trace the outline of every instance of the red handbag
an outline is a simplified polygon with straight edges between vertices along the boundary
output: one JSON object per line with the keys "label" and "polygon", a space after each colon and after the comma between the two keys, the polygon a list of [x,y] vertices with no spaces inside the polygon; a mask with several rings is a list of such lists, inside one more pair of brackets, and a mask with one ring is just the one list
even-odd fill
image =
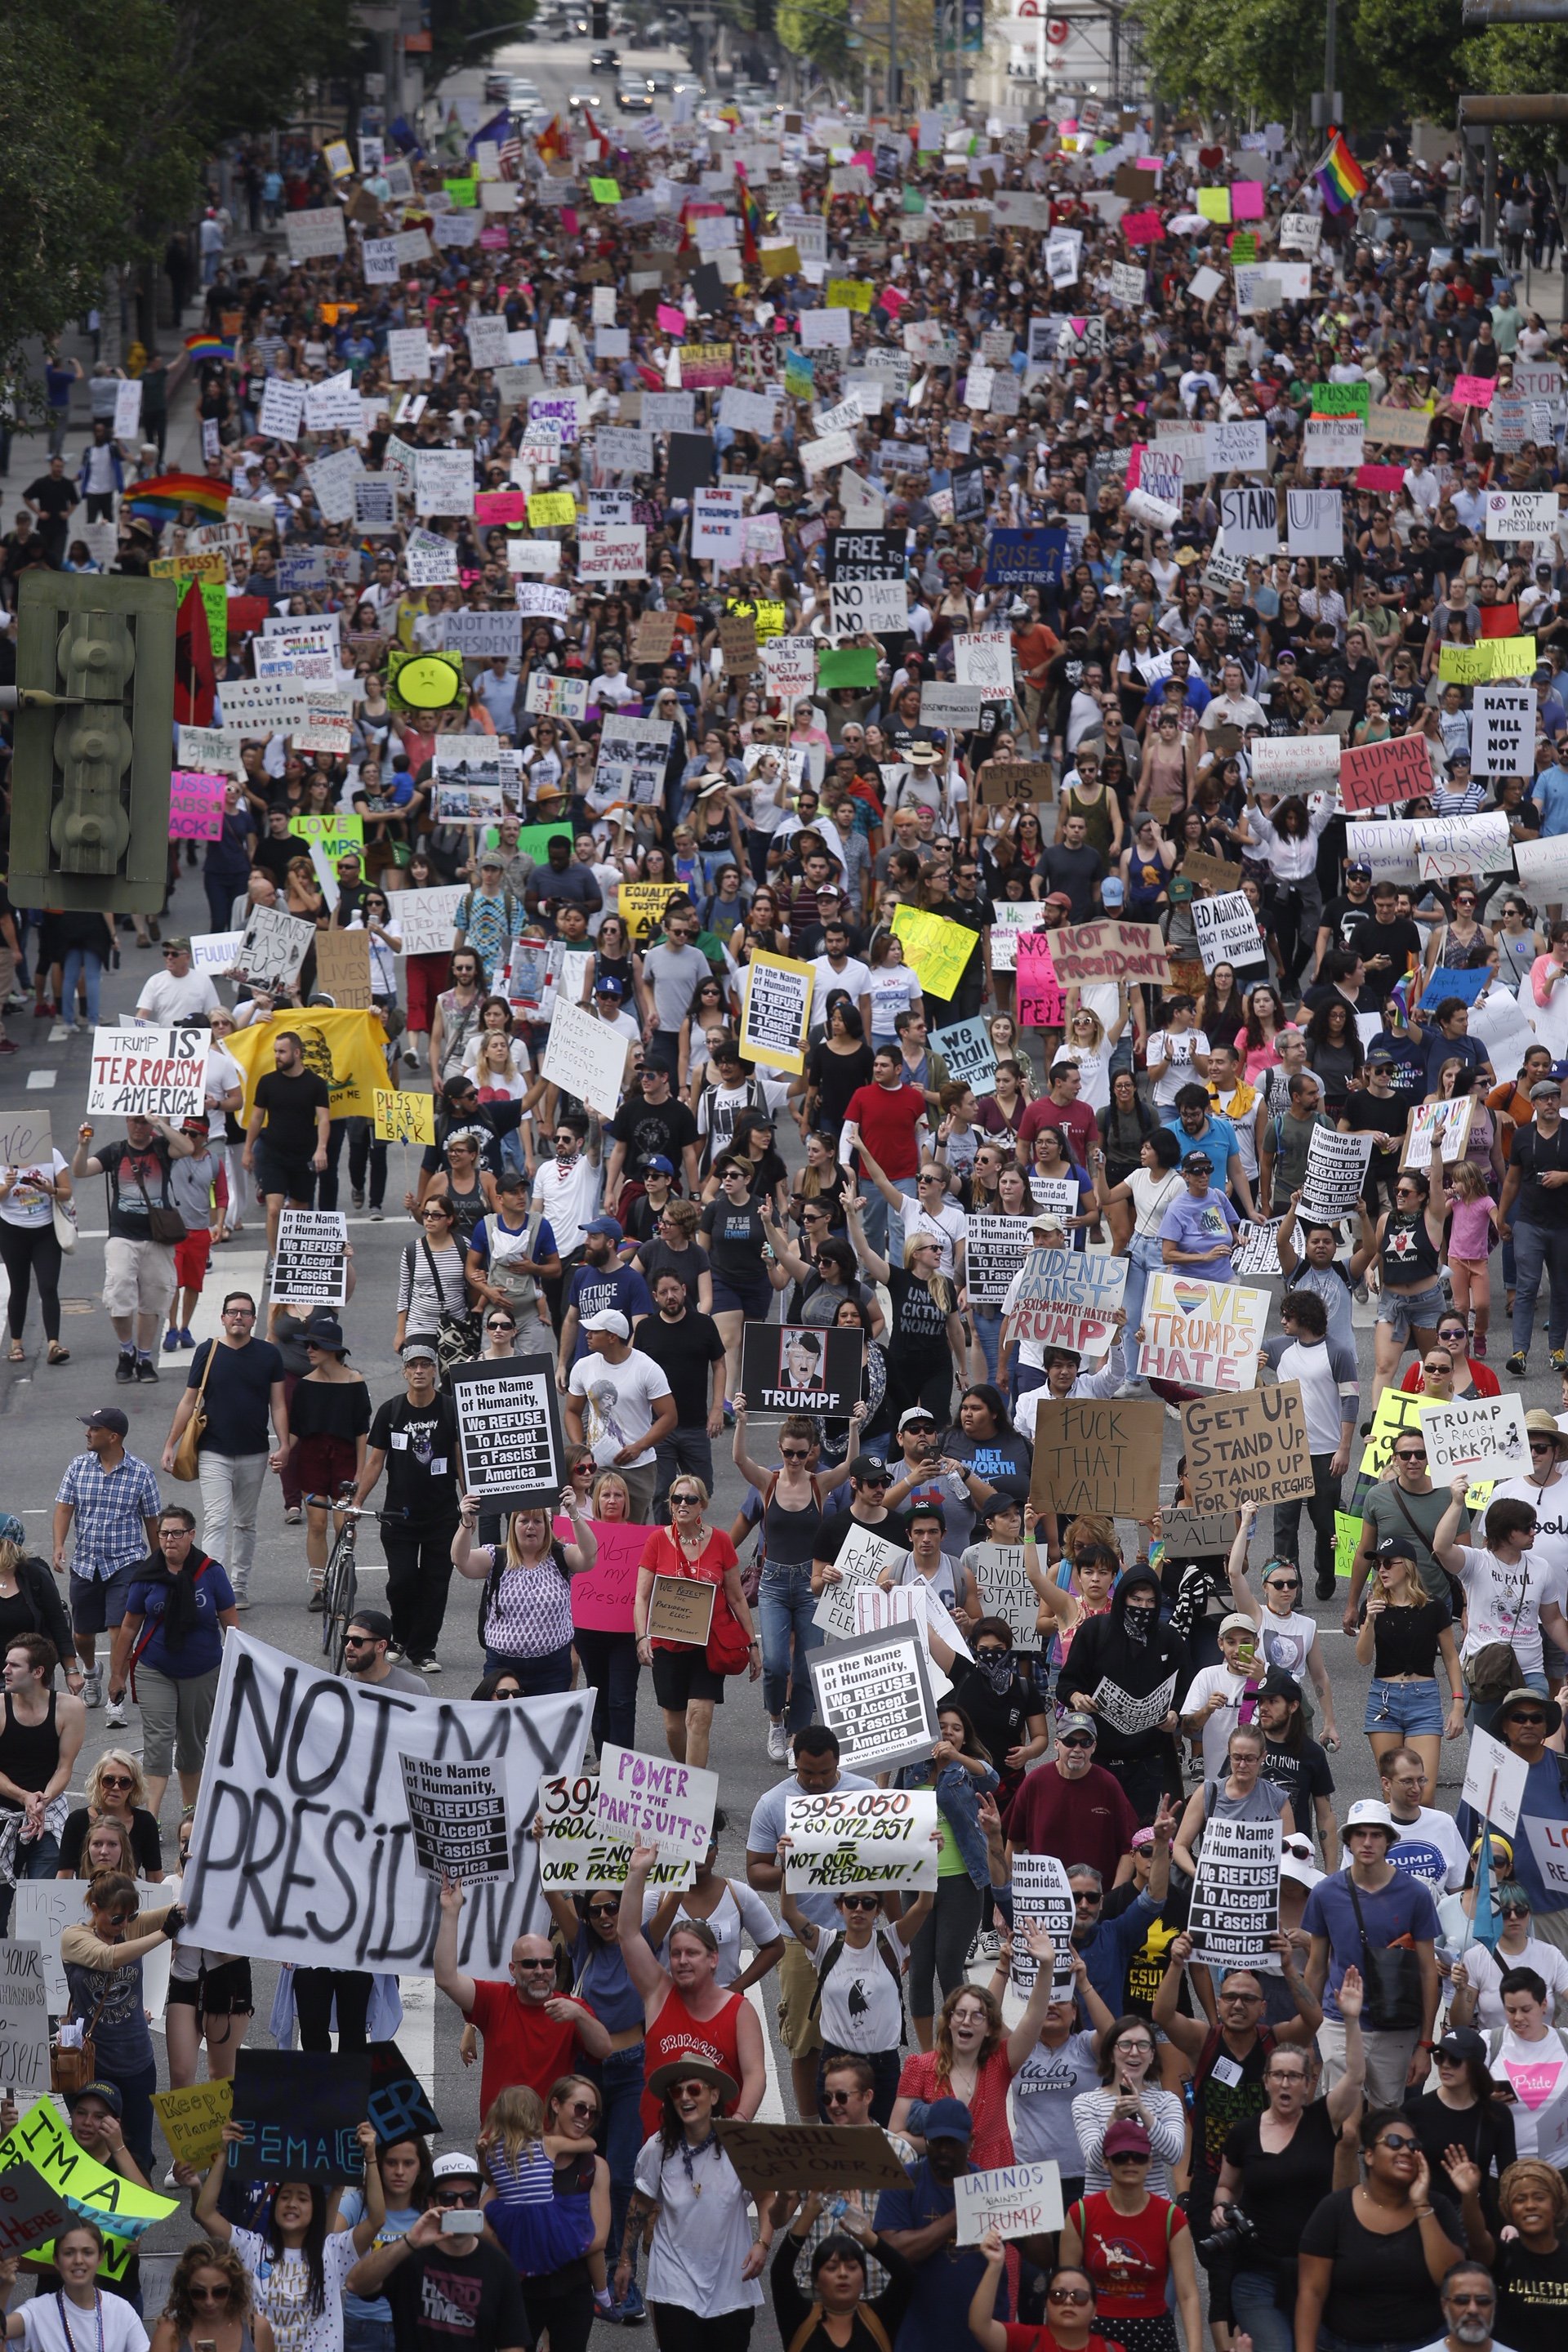
{"label": "red handbag", "polygon": [[710,1671],[727,1676],[744,1672],[749,1664],[751,1642],[730,1603],[723,1585],[716,1588],[713,1612],[705,1654]]}

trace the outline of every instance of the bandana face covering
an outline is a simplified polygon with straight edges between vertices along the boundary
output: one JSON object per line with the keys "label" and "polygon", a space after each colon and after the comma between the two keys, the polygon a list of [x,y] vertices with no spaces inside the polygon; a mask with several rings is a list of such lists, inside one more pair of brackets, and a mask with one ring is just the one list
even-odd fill
{"label": "bandana face covering", "polygon": [[1123,1624],[1129,1638],[1140,1645],[1146,1644],[1156,1615],[1155,1606],[1151,1603],[1129,1603],[1123,1610]]}
{"label": "bandana face covering", "polygon": [[975,1664],[985,1678],[994,1693],[999,1696],[1005,1695],[1013,1678],[1013,1666],[1010,1654],[976,1653]]}

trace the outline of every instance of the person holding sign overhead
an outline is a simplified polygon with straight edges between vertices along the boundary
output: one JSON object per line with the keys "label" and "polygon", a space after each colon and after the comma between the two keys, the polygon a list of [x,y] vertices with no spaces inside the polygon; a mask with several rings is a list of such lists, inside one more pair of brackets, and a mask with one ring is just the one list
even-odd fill
{"label": "person holding sign overhead", "polygon": [[570,1521],[575,1541],[563,1545],[553,1536],[550,1511],[540,1507],[511,1511],[505,1547],[473,1543],[479,1507],[466,1494],[460,1499],[460,1518],[451,1544],[451,1562],[461,1577],[484,1582],[479,1615],[487,1673],[510,1672],[528,1696],[571,1689],[573,1677],[573,1633],[570,1577],[596,1565],[598,1543],[574,1486],[566,1486],[557,1506]]}

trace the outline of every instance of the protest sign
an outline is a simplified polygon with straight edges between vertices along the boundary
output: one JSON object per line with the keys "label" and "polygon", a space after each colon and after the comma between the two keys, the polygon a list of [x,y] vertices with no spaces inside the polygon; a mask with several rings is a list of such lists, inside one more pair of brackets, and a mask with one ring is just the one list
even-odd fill
{"label": "protest sign", "polygon": [[1245,484],[1220,492],[1220,513],[1224,550],[1229,557],[1262,556],[1267,562],[1273,559],[1279,539],[1276,494],[1272,489]]}
{"label": "protest sign", "polygon": [[1194,1279],[1179,1271],[1161,1268],[1151,1273],[1142,1310],[1143,1335],[1137,1367],[1141,1377],[1168,1380],[1216,1391],[1237,1391],[1253,1387],[1269,1306],[1269,1294],[1240,1286]]}
{"label": "protest sign", "polygon": [[217,974],[228,974],[237,967],[244,937],[243,930],[193,935],[191,941],[192,970]]}
{"label": "protest sign", "polygon": [[1167,989],[1171,986],[1169,950],[1157,927],[1108,920],[1049,930],[1047,938],[1057,978],[1062,983],[1109,981],[1148,982]]}
{"label": "protest sign", "polygon": [[247,918],[238,961],[241,971],[251,986],[279,994],[291,987],[317,935],[313,924],[275,908],[253,907]]}
{"label": "protest sign", "polygon": [[1164,1408],[1155,1401],[1069,1399],[1041,1403],[1036,1411],[1030,1503],[1035,1511],[1053,1511],[1060,1522],[1085,1510],[1148,1520],[1158,1505],[1159,1470]]}
{"label": "protest sign", "polygon": [[790,1842],[783,1883],[788,1892],[837,1892],[896,1886],[913,1892],[936,1889],[938,1854],[935,1791],[929,1790],[869,1789],[854,1790],[840,1789],[818,1794],[791,1795],[786,1803],[785,1832]]}
{"label": "protest sign", "polygon": [[367,2115],[384,2146],[412,2133],[439,2134],[443,2127],[422,2084],[395,2041],[372,2042],[368,2047],[373,2070]]}
{"label": "protest sign", "polygon": [[854,1596],[860,1588],[873,1583],[887,1570],[900,1573],[910,1559],[907,1549],[854,1523],[833,1565],[837,1579],[828,1583],[813,1613],[813,1622],[824,1632],[829,1641],[841,1642],[852,1638],[858,1631]]}
{"label": "protest sign", "polygon": [[237,2053],[232,2085],[232,2119],[242,2137],[227,2145],[230,2175],[237,2179],[318,2181],[326,2186],[363,2181],[363,2158],[356,2128],[367,2116],[371,2075],[369,2054],[242,2048]]}
{"label": "protest sign", "polygon": [[[581,1570],[571,1579],[571,1599],[574,1625],[585,1630],[630,1633],[633,1629],[633,1605],[640,1555],[647,1543],[647,1532],[636,1524],[591,1521],[598,1549],[594,1569]],[[570,1522],[558,1517],[553,1532],[563,1541],[572,1539]]]}
{"label": "protest sign", "polygon": [[216,2079],[153,2094],[153,2103],[174,2160],[205,2168],[213,2163],[223,2145],[223,2127],[232,2114],[232,2083],[227,2079]]}
{"label": "protest sign", "polygon": [[11,2165],[0,2173],[0,2258],[12,2259],[29,2252],[47,2253],[55,2238],[79,2218],[63,2191],[46,2181],[34,2167],[25,2162]]}
{"label": "protest sign", "polygon": [[1536,663],[1536,639],[1531,635],[1488,639],[1472,646],[1446,644],[1439,647],[1438,678],[1441,684],[1474,685],[1489,680],[1532,676]]}
{"label": "protest sign", "polygon": [[1211,974],[1221,962],[1239,967],[1261,961],[1266,953],[1257,913],[1244,892],[1233,891],[1218,897],[1200,898],[1192,901],[1189,908],[1205,971]]}
{"label": "protest sign", "polygon": [[162,1029],[144,1027],[95,1027],[86,1112],[121,1118],[135,1115],[175,1124],[187,1118],[205,1115],[206,1066],[211,1040],[206,1028]]}
{"label": "protest sign", "polygon": [[895,910],[892,929],[902,943],[905,961],[913,970],[922,990],[943,1003],[952,999],[978,943],[978,933],[963,924],[900,904]]}
{"label": "protest sign", "polygon": [[447,1377],[458,1417],[461,1489],[490,1509],[512,1510],[554,1505],[564,1485],[563,1441],[552,1360],[548,1355],[530,1355],[454,1365]]}
{"label": "protest sign", "polygon": [[1011,1982],[1016,1990],[1026,1994],[1034,1990],[1039,1964],[1028,1947],[1029,1931],[1048,1935],[1054,1948],[1053,1996],[1071,1999],[1073,1980],[1071,1960],[1076,1910],[1065,1864],[1057,1855],[1019,1853],[1015,1854],[1012,1884],[1014,1936]]}
{"label": "protest sign", "polygon": [[970,1085],[978,1095],[990,1092],[995,1073],[995,1052],[986,1021],[978,1017],[931,1032],[929,1041],[931,1049],[942,1056],[950,1081]]}
{"label": "protest sign", "polygon": [[1314,1490],[1300,1383],[1291,1381],[1231,1396],[1192,1399],[1181,1407],[1189,1486],[1197,1507],[1213,1511],[1235,1509],[1249,1496],[1263,1501],[1292,1500],[1310,1496]]}
{"label": "protest sign", "polygon": [[[543,1826],[538,1847],[542,1887],[563,1893],[585,1892],[595,1887],[621,1887],[630,1870],[631,1845],[605,1833],[598,1822],[598,1776],[595,1772],[552,1777],[542,1783],[539,1809]],[[691,1884],[697,1867],[694,1859],[662,1857],[648,1872],[647,1885],[662,1893]],[[639,1549],[647,1540],[646,1531],[639,1531]]]}
{"label": "protest sign", "polygon": [[342,1213],[300,1210],[285,1207],[279,1216],[270,1297],[277,1304],[324,1304],[342,1307],[347,1301],[347,1244],[346,1217]]}
{"label": "protest sign", "polygon": [[222,835],[226,784],[226,777],[176,769],[171,775],[169,835],[171,839],[216,840]]}
{"label": "protest sign", "polygon": [[1466,1156],[1475,1108],[1475,1097],[1468,1096],[1413,1106],[1400,1159],[1401,1168],[1415,1168],[1425,1172],[1428,1171],[1435,1146],[1439,1149],[1444,1167],[1451,1166]]}
{"label": "protest sign", "polygon": [[828,1326],[793,1326],[771,1323],[747,1323],[743,1328],[742,1388],[751,1412],[817,1413],[834,1419],[847,1419],[861,1395],[864,1340],[859,1331]]}
{"label": "protest sign", "polygon": [[[132,2243],[177,2210],[177,2201],[138,2185],[100,2164],[73,2139],[49,2097],[40,2097],[0,2143],[0,2180],[18,2168],[32,2168],[68,2211],[94,2221],[116,2241]],[[68,2225],[60,2218],[56,2230]],[[79,1916],[79,1900],[72,1916]]]}
{"label": "protest sign", "polygon": [[1425,736],[1411,734],[1372,744],[1344,747],[1338,761],[1342,803],[1347,813],[1372,808],[1426,795],[1433,789],[1432,771]]}
{"label": "protest sign", "polygon": [[1333,1220],[1354,1213],[1362,1193],[1373,1138],[1371,1133],[1342,1134],[1327,1129],[1314,1129],[1310,1138],[1300,1207],[1303,1216]]}
{"label": "protest sign", "polygon": [[1035,929],[1019,931],[1015,942],[1016,1017],[1021,1026],[1060,1027],[1066,1021],[1066,1006],[1049,941],[1044,931]]}
{"label": "protest sign", "polygon": [[49,2042],[47,1990],[37,1943],[10,1939],[0,1946],[0,2084],[20,2100],[47,2093],[50,2086]]}
{"label": "protest sign", "polygon": [[719,1791],[718,1774],[665,1758],[654,1757],[606,1739],[601,1749],[596,1819],[602,1833],[626,1845],[657,1846],[662,1857],[700,1863],[710,1843]]}
{"label": "protest sign", "polygon": [[1006,1621],[1016,1650],[1029,1653],[1040,1648],[1045,1638],[1038,1629],[1039,1599],[1027,1570],[1025,1546],[985,1543],[970,1547],[971,1559],[985,1612]]}
{"label": "protest sign", "polygon": [[226,1636],[183,1892],[193,1939],[260,1957],[430,1976],[439,1917],[435,1886],[413,1870],[397,1748],[435,1758],[483,1756],[501,1766],[513,1832],[512,1874],[465,1906],[458,1926],[458,1967],[487,1982],[507,1979],[512,1942],[544,1920],[533,1843],[527,1835],[542,1777],[576,1769],[591,1714],[591,1692],[535,1697],[524,1711],[353,1685],[237,1632]]}
{"label": "protest sign", "polygon": [[1050,803],[1055,797],[1055,776],[1051,762],[1044,761],[987,760],[982,766],[976,780],[979,800],[985,805],[1007,805],[1020,801],[1037,805]]}
{"label": "protest sign", "polygon": [[1110,1347],[1117,1327],[1112,1319],[1124,1294],[1128,1261],[1111,1255],[1047,1248],[1031,1250],[1021,1269],[1018,1291],[1008,1316],[1015,1337],[1051,1347],[1060,1347],[1099,1357]]}
{"label": "protest sign", "polygon": [[1477,1727],[1471,1729],[1461,1798],[1493,1828],[1510,1837],[1515,1834],[1530,1771],[1529,1763],[1491,1735]]}
{"label": "protest sign", "polygon": [[1287,546],[1291,557],[1323,557],[1337,561],[1343,557],[1342,492],[1336,488],[1304,488],[1287,490]]}
{"label": "protest sign", "polygon": [[608,1119],[614,1117],[620,1100],[627,1052],[626,1037],[595,1014],[557,994],[540,1070],[542,1076]]}
{"label": "protest sign", "polygon": [[434,1103],[432,1096],[406,1091],[376,1089],[374,1096],[374,1129],[376,1139],[429,1147],[435,1144]]}
{"label": "protest sign", "polygon": [[448,1758],[439,1760],[404,1752],[400,1758],[405,1804],[412,1831],[414,1868],[438,1882],[450,1878],[465,1885],[483,1884],[505,1877],[510,1872],[510,1825],[508,1818],[505,1786],[496,1767],[489,1761]]}
{"label": "protest sign", "polygon": [[709,1581],[659,1574],[654,1576],[647,1613],[647,1630],[649,1637],[695,1647],[705,1647],[710,1634],[717,1587]]}
{"label": "protest sign", "polygon": [[984,2234],[994,2231],[1005,2242],[1062,2230],[1064,2212],[1059,2167],[1053,2159],[995,2168],[963,2174],[953,2184],[957,2221],[956,2242],[960,2247],[975,2245]]}
{"label": "protest sign", "polygon": [[[993,972],[1016,971],[1019,935],[1038,930],[1045,921],[1046,910],[1039,901],[1019,904],[1005,901],[994,904],[991,940]],[[1047,951],[1050,987],[1057,988],[1055,971]]]}
{"label": "protest sign", "polygon": [[20,1107],[7,1111],[0,1111],[0,1169],[49,1168],[52,1164],[52,1138],[49,1114]]}
{"label": "protest sign", "polygon": [[1238,1821],[1211,1818],[1205,1822],[1187,1925],[1195,1958],[1221,1974],[1237,1968],[1279,1975],[1281,1962],[1268,1940],[1278,1931],[1282,1833],[1279,1821]]}
{"label": "protest sign", "polygon": [[1471,773],[1478,776],[1504,777],[1532,774],[1536,726],[1537,698],[1534,687],[1495,682],[1475,688],[1471,719]]}
{"label": "protest sign", "polygon": [[1175,1677],[1173,1673],[1152,1692],[1140,1696],[1131,1694],[1103,1675],[1092,1692],[1096,1714],[1119,1733],[1130,1738],[1146,1733],[1159,1726],[1173,1706]]}
{"label": "protest sign", "polygon": [[818,2190],[859,2196],[868,2189],[906,2189],[909,2178],[882,2129],[875,2126],[840,2127],[813,2124],[770,2124],[721,2119],[714,2126],[721,2144],[744,2187],[757,2198],[773,2189]]}
{"label": "protest sign", "polygon": [[1447,1404],[1430,1403],[1424,1416],[1429,1476],[1439,1488],[1461,1474],[1469,1481],[1512,1479],[1527,1475],[1531,1465],[1523,1400],[1515,1392],[1487,1397],[1478,1394]]}
{"label": "protest sign", "polygon": [[1029,1219],[977,1213],[970,1217],[965,1256],[967,1285],[973,1303],[998,1305],[1032,1245]]}
{"label": "protest sign", "polygon": [[853,1637],[809,1656],[809,1664],[817,1717],[837,1734],[843,1768],[853,1773],[873,1774],[928,1757],[938,1735],[936,1710],[921,1632],[907,1624]]}
{"label": "protest sign", "polygon": [[1179,1505],[1161,1507],[1160,1528],[1167,1557],[1185,1560],[1207,1553],[1228,1553],[1236,1532],[1235,1515],[1223,1512],[1205,1512]]}
{"label": "protest sign", "polygon": [[1342,751],[1338,737],[1331,735],[1304,735],[1275,739],[1257,738],[1247,749],[1254,780],[1258,788],[1286,792],[1309,791],[1331,788],[1341,773]]}
{"label": "protest sign", "polygon": [[804,1070],[814,979],[812,966],[797,960],[757,950],[747,964],[739,1045],[742,1059],[799,1075]]}

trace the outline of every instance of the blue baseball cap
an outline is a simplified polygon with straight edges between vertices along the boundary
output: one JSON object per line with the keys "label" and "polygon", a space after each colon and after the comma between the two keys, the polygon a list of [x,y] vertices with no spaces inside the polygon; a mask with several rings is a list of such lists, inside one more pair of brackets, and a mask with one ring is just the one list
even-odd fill
{"label": "blue baseball cap", "polygon": [[606,975],[596,982],[594,993],[621,998],[624,994],[623,983],[613,975]]}
{"label": "blue baseball cap", "polygon": [[624,1239],[624,1229],[617,1220],[606,1214],[586,1222],[582,1229],[584,1234],[607,1236],[617,1242]]}
{"label": "blue baseball cap", "polygon": [[939,2139],[969,2141],[973,2137],[973,2125],[971,2110],[966,2104],[953,2097],[942,2097],[931,2102],[926,2107],[923,2126],[923,2136],[928,2143]]}
{"label": "blue baseball cap", "polygon": [[647,1159],[644,1164],[646,1172],[657,1173],[673,1178],[676,1171],[673,1164],[668,1158],[661,1155],[656,1155]]}

